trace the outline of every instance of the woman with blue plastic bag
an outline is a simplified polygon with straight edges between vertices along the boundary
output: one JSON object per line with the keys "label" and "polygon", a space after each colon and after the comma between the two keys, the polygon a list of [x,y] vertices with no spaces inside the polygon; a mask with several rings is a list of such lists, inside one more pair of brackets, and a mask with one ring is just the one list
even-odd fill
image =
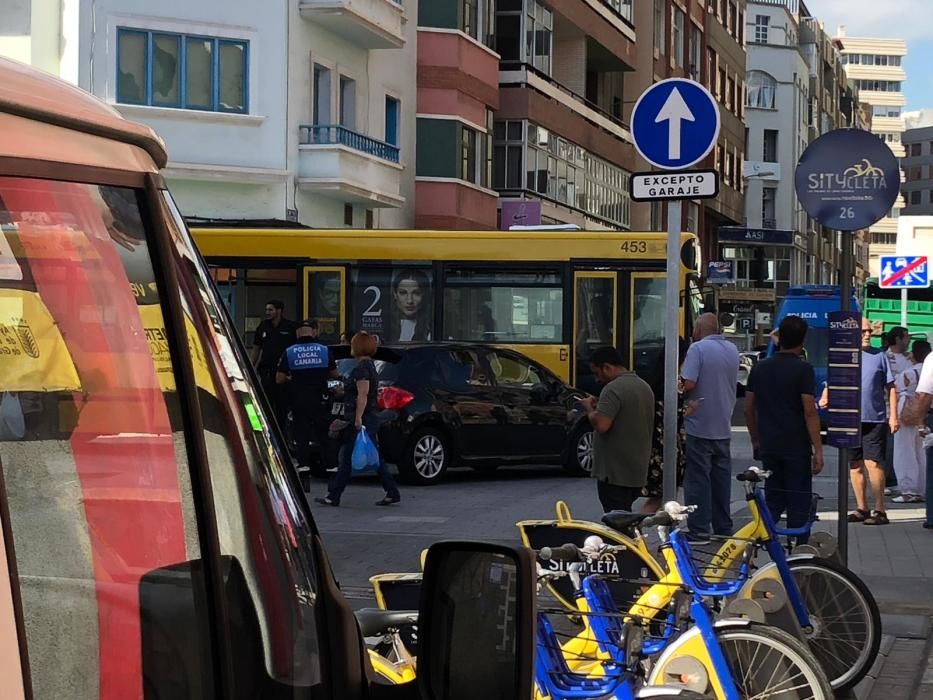
{"label": "woman with blue plastic bag", "polygon": [[[340,452],[338,471],[326,497],[314,499],[317,503],[330,506],[339,506],[341,496],[351,478],[354,468],[352,455],[359,439],[360,446],[356,453],[365,455],[357,458],[358,467],[362,466],[362,470],[373,470],[378,474],[387,495],[375,505],[384,506],[400,503],[400,492],[380,455],[374,460],[371,454],[366,456],[366,437],[375,445],[378,456],[378,373],[372,358],[376,351],[377,345],[375,337],[365,332],[359,332],[351,338],[351,355],[359,361],[346,382],[344,400],[347,419],[353,418],[353,424],[346,427],[339,436]],[[376,466],[370,469],[374,461]]]}

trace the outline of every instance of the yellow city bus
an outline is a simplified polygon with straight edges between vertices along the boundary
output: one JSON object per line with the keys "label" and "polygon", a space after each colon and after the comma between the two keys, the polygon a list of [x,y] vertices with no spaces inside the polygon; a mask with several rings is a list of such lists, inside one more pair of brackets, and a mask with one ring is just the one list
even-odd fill
{"label": "yellow city bus", "polygon": [[[630,366],[646,377],[659,377],[663,363],[666,256],[666,234],[625,232],[258,229],[194,228],[193,234],[238,328],[249,345],[267,301],[278,298],[286,303],[286,316],[318,319],[324,341],[335,342],[346,330],[365,330],[378,336],[383,344],[432,341],[488,342],[518,350],[582,389],[594,390],[586,358],[594,347],[607,344],[619,347]],[[682,334],[689,337],[700,299],[696,283],[696,236],[685,232],[681,237],[680,270]]]}

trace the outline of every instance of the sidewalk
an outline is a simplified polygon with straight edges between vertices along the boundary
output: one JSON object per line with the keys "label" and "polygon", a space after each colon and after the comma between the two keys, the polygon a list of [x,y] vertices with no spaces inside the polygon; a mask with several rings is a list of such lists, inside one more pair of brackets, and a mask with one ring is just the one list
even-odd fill
{"label": "sidewalk", "polygon": [[[933,533],[920,527],[925,515],[925,504],[901,505],[888,502],[888,512],[891,523],[886,526],[869,526],[847,523],[849,548],[847,566],[865,582],[875,597],[881,611],[883,635],[881,652],[874,668],[850,696],[859,700],[933,700],[933,640],[930,635],[933,616]],[[814,489],[825,498],[820,503],[819,520],[814,529],[837,534],[837,491],[838,467],[836,449],[827,448],[825,472],[814,479]],[[733,427],[733,461],[738,465],[753,463],[749,438],[745,427]],[[734,491],[733,512],[744,508],[744,496]],[[850,490],[850,511],[853,497]]]}

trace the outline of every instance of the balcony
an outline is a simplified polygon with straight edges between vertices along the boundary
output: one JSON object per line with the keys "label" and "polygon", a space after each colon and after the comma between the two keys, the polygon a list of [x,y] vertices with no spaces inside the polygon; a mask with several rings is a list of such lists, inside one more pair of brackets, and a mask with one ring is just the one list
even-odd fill
{"label": "balcony", "polygon": [[400,191],[402,166],[398,147],[364,135],[340,125],[301,125],[299,129],[299,161],[298,174],[299,186],[306,191],[336,198],[349,203],[364,204],[373,207],[399,207],[405,200]]}
{"label": "balcony", "polygon": [[587,98],[572,91],[532,66],[516,63],[504,63],[499,75],[499,88],[518,87],[529,87],[578,114],[588,121],[623,141],[633,143],[629,127],[621,120]]}
{"label": "balcony", "polygon": [[399,0],[299,0],[299,10],[302,17],[322,26],[359,46],[369,49],[382,49],[401,48],[405,43],[403,27],[406,20],[403,6]]}

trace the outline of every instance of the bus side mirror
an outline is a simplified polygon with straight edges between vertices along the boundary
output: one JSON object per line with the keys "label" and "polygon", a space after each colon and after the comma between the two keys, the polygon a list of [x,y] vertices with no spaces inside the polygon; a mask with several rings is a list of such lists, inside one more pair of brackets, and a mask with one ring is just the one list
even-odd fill
{"label": "bus side mirror", "polygon": [[536,619],[536,573],[534,556],[530,549],[473,542],[442,542],[430,546],[425,562],[419,616],[418,685],[423,700],[474,700],[478,698],[505,698],[527,700],[532,699]]}

